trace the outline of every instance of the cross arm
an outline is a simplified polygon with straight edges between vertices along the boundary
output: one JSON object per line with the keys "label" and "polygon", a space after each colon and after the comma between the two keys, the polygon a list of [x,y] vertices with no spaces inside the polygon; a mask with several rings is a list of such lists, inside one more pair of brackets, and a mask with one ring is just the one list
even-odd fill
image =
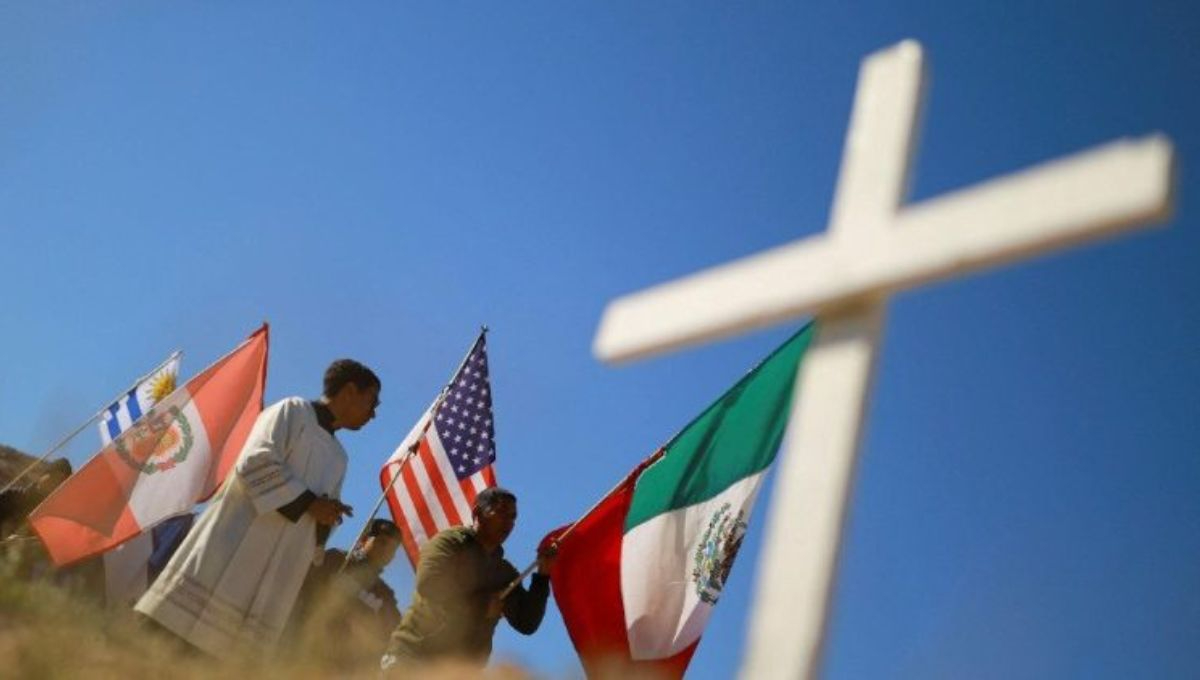
{"label": "cross arm", "polygon": [[1062,248],[1164,220],[1171,211],[1174,165],[1172,144],[1162,135],[1133,140],[1121,140],[899,210],[890,228],[879,230],[871,239],[842,243],[833,235],[823,235],[786,245],[615,300],[606,308],[593,346],[602,361],[631,360],[836,307],[861,299],[905,289],[953,275],[991,267],[1034,253]]}

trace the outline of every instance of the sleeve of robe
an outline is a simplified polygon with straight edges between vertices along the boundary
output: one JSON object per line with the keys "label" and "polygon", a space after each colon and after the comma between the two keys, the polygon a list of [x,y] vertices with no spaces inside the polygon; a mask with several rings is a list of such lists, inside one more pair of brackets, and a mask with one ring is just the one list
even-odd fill
{"label": "sleeve of robe", "polygon": [[246,449],[235,467],[235,472],[244,482],[256,511],[260,514],[278,510],[300,500],[306,494],[313,496],[306,485],[295,476],[287,461],[289,450],[301,434],[303,414],[298,411],[304,407],[303,402],[290,400],[279,403],[278,407],[263,412],[257,420],[246,443]]}
{"label": "sleeve of robe", "polygon": [[[522,584],[518,584],[505,599],[504,616],[511,626],[520,633],[530,635],[537,630],[544,616],[549,594],[549,576],[535,573],[531,578],[530,586],[528,590]],[[511,574],[510,581],[518,577],[520,573],[508,563]]]}
{"label": "sleeve of robe", "polygon": [[307,490],[285,505],[277,508],[277,511],[293,523],[297,522],[303,515],[315,499],[316,495]]}

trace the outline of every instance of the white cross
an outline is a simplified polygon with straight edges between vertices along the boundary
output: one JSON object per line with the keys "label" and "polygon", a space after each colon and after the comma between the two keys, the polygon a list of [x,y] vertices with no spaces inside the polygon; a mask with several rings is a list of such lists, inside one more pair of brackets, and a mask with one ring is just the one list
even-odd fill
{"label": "white cross", "polygon": [[768,521],[742,675],[750,679],[815,677],[819,669],[842,529],[888,295],[904,289],[1164,220],[1172,205],[1173,153],[1170,141],[1161,136],[1118,141],[915,205],[903,206],[924,87],[923,55],[919,43],[906,41],[868,56],[862,65],[828,232],[615,300],[606,309],[593,347],[603,361],[629,360],[815,313],[817,335],[799,369],[790,419]]}

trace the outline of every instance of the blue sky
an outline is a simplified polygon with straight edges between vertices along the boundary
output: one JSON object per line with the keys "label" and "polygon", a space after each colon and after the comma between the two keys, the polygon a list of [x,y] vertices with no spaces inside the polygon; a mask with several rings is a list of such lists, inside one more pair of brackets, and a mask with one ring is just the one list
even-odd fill
{"label": "blue sky", "polygon": [[[604,304],[616,296],[824,230],[860,58],[907,37],[924,43],[932,77],[912,191],[916,201],[1120,137],[1162,131],[1173,139],[1181,160],[1177,214],[1162,228],[902,294],[892,300],[843,554],[825,670],[826,677],[1196,677],[1200,634],[1200,360],[1200,241],[1190,200],[1200,189],[1189,170],[1200,149],[1200,11],[1187,2],[967,2],[409,4],[405,3],[5,3],[0,9],[0,266],[4,274],[0,442],[40,452],[173,349],[182,348],[187,376],[216,359],[265,320],[273,325],[267,399],[318,394],[321,371],[332,358],[351,355],[375,367],[386,384],[377,422],[342,438],[352,457],[344,498],[364,514],[377,495],[376,470],[445,382],[482,322],[489,325],[501,481],[521,495],[521,519],[508,551],[523,563],[544,531],[573,519],[800,323],[616,369],[595,362],[589,345]],[[727,678],[737,668],[762,532],[762,507],[692,666],[692,678]],[[581,672],[556,609],[534,637],[499,632],[496,653],[553,678]],[[412,588],[407,565],[387,572],[398,593]],[[69,452],[78,464],[96,448],[89,432]]]}

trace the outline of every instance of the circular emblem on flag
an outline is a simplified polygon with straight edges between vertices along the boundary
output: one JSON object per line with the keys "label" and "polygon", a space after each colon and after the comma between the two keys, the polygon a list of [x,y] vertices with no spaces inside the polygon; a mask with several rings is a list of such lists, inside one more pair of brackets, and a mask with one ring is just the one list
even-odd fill
{"label": "circular emblem on flag", "polygon": [[149,399],[151,404],[157,403],[172,393],[176,388],[176,375],[174,371],[168,370],[164,370],[150,380],[149,389]]}
{"label": "circular emblem on flag", "polygon": [[194,437],[190,423],[178,407],[172,406],[160,412],[152,411],[114,441],[117,453],[127,465],[143,474],[150,474],[171,469],[186,459],[194,443]]}
{"label": "circular emblem on flag", "polygon": [[730,503],[725,503],[710,516],[707,526],[698,544],[693,556],[692,580],[697,594],[701,601],[711,605],[717,602],[744,536],[747,526],[744,511],[740,510],[734,514]]}

